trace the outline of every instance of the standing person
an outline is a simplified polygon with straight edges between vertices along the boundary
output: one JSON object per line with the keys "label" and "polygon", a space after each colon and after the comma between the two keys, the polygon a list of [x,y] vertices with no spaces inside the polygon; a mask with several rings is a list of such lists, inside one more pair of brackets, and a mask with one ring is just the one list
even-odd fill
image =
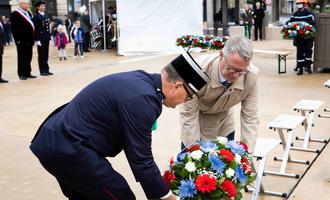
{"label": "standing person", "polygon": [[262,33],[263,19],[265,15],[264,10],[261,8],[260,3],[261,2],[257,2],[256,5],[256,7],[253,13],[254,19],[254,31],[255,41],[259,40],[258,39],[258,32],[259,34],[259,38],[262,42],[263,38]]}
{"label": "standing person", "polygon": [[227,137],[230,140],[234,140],[235,133],[234,114],[234,106],[240,103],[241,105],[240,119],[241,127],[241,140],[247,144],[250,149],[254,149],[257,136],[257,130],[259,123],[258,110],[257,101],[258,103],[257,92],[257,79],[258,69],[250,63],[253,54],[252,45],[252,41],[242,36],[233,36],[227,41],[223,51],[220,51],[220,55],[216,54],[212,56],[207,56],[196,58],[197,63],[200,64],[211,79],[209,83],[198,92],[199,98],[195,95],[192,100],[185,102],[180,108],[181,138],[183,143],[182,148],[195,142],[201,140],[210,139],[214,139],[219,136]]}
{"label": "standing person", "polygon": [[251,28],[253,24],[253,12],[249,5],[250,4],[246,4],[245,6],[245,10],[242,12],[241,17],[243,21],[244,26],[244,30],[245,36],[246,38],[251,39]]}
{"label": "standing person", "polygon": [[116,157],[120,152],[124,151],[136,180],[140,183],[148,199],[155,199],[176,200],[177,198],[166,185],[154,160],[151,147],[152,139],[151,129],[153,124],[162,112],[162,105],[173,108],[189,99],[194,92],[198,92],[209,80],[189,54],[185,52],[161,70],[161,74],[150,74],[141,70],[108,75],[93,82],[85,88],[67,104],[57,109],[43,122],[32,141],[30,148],[38,158],[43,167],[57,179],[63,192],[69,199],[85,200],[89,199],[100,200],[132,200],[136,199],[125,178],[114,169],[105,157]]}
{"label": "standing person", "polygon": [[28,12],[29,6],[29,0],[18,0],[19,8],[12,12],[11,17],[11,23],[12,33],[16,44],[17,50],[18,75],[20,80],[26,80],[29,78],[35,78],[37,77],[31,74],[31,63],[33,52],[32,52],[34,41],[34,37],[35,29],[34,24],[32,20],[32,15]]}
{"label": "standing person", "polygon": [[0,83],[8,83],[8,81],[2,78],[2,58],[4,50],[4,45],[5,47],[6,41],[4,27],[1,21],[0,22]]}
{"label": "standing person", "polygon": [[67,60],[67,54],[65,49],[66,45],[68,42],[66,35],[64,32],[64,27],[61,25],[59,25],[57,29],[56,40],[56,45],[58,49],[59,53],[59,60],[62,61],[62,59]]}
{"label": "standing person", "polygon": [[[294,41],[294,45],[296,46],[297,52],[296,60],[297,75],[302,75],[304,67],[305,67],[308,73],[312,73],[311,67],[312,61],[312,52],[313,40],[311,39],[295,38]],[[287,24],[290,22],[305,22],[309,24],[314,26],[315,24],[314,17],[312,13],[305,8],[305,4],[307,4],[307,0],[296,0],[296,4],[298,9],[291,17],[286,23]]]}
{"label": "standing person", "polygon": [[54,75],[49,70],[48,60],[49,56],[49,42],[51,38],[50,33],[50,19],[48,15],[45,11],[46,7],[45,6],[45,2],[43,1],[37,1],[35,5],[37,9],[37,11],[35,15],[34,16],[33,20],[35,28],[35,37],[38,53],[38,63],[41,77],[42,76]]}
{"label": "standing person", "polygon": [[80,54],[81,58],[84,58],[83,54],[84,52],[83,46],[84,40],[84,34],[83,30],[80,26],[80,22],[78,19],[75,23],[75,26],[73,30],[72,31],[72,37],[74,41],[74,57],[72,58],[76,58],[77,55]]}
{"label": "standing person", "polygon": [[70,33],[73,25],[71,21],[68,17],[68,15],[64,15],[64,24],[66,28],[66,30],[68,34],[68,41],[71,42],[71,38]]}
{"label": "standing person", "polygon": [[83,47],[84,52],[90,52],[89,48],[90,42],[90,33],[92,26],[90,22],[89,14],[87,9],[85,9],[80,17],[80,19],[81,27],[84,33],[84,40]]}

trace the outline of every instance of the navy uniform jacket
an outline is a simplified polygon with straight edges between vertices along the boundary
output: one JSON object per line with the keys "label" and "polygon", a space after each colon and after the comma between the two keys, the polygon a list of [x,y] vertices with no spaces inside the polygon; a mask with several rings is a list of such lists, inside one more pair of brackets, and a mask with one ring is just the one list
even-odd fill
{"label": "navy uniform jacket", "polygon": [[[54,167],[61,166],[66,170],[65,174],[77,174],[77,176],[85,176],[92,183],[95,181],[90,173],[86,173],[88,167],[95,169],[96,177],[107,177],[111,172],[107,171],[107,166],[102,165],[98,165],[97,160],[86,160],[85,155],[96,152],[102,157],[114,157],[123,150],[125,153],[136,180],[141,184],[146,195],[150,199],[159,198],[166,195],[169,191],[163,180],[160,172],[153,158],[151,147],[151,129],[152,125],[161,113],[162,109],[162,101],[164,97],[161,91],[161,76],[158,74],[149,74],[143,71],[133,71],[110,75],[97,80],[89,85],[84,89],[70,102],[61,110],[48,119],[39,130],[39,133],[33,141],[30,148],[42,163],[52,163]],[[74,164],[79,166],[79,173],[71,169],[70,164],[74,159]]]}
{"label": "navy uniform jacket", "polygon": [[45,42],[49,42],[50,40],[50,19],[47,13],[46,13],[43,15],[38,12],[34,15],[33,22],[35,26],[35,40],[38,41]]}
{"label": "navy uniform jacket", "polygon": [[314,17],[312,13],[305,8],[304,9],[303,11],[299,11],[299,10],[294,13],[286,23],[287,25],[290,22],[306,22],[311,25],[315,25]]}
{"label": "navy uniform jacket", "polygon": [[[23,17],[16,11],[13,11],[11,15],[11,27],[13,36],[16,44],[34,45],[34,30],[31,24]],[[32,19],[32,15],[29,13],[30,18]]]}
{"label": "navy uniform jacket", "polygon": [[0,25],[0,56],[4,55],[3,54],[4,45],[6,44],[5,32],[2,25],[1,27]]}

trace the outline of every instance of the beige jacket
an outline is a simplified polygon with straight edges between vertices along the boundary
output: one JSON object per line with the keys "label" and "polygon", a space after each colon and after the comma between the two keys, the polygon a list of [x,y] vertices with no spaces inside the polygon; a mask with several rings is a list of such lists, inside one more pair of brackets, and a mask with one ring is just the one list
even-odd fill
{"label": "beige jacket", "polygon": [[257,78],[258,70],[254,65],[250,64],[250,72],[243,76],[241,76],[226,90],[219,81],[219,54],[198,57],[196,60],[209,76],[211,80],[209,84],[205,86],[199,92],[200,99],[195,95],[193,99],[185,103],[180,106],[181,138],[184,144],[187,145],[194,143],[196,141],[206,139],[213,139],[219,136],[226,136],[235,130],[233,111],[233,107],[241,102],[241,111],[240,115],[241,127],[241,139],[253,150],[255,145],[257,134],[257,128],[259,124],[259,121],[257,105]]}

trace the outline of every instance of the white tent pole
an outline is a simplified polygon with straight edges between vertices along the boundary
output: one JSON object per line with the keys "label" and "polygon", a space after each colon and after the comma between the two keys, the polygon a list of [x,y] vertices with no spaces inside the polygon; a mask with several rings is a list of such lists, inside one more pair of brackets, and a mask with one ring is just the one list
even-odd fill
{"label": "white tent pole", "polygon": [[106,27],[107,23],[106,25],[105,14],[105,0],[102,0],[102,8],[103,24],[103,34],[104,44],[103,42],[104,46],[103,44],[104,48],[104,51],[106,51],[106,45],[107,47],[106,38]]}

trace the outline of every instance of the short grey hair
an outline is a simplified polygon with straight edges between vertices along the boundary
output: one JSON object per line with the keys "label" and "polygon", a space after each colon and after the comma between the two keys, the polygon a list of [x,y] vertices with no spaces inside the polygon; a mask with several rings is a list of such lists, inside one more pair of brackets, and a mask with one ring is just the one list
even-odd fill
{"label": "short grey hair", "polygon": [[246,38],[242,36],[232,36],[234,37],[230,37],[226,42],[225,46],[223,50],[224,56],[226,58],[231,54],[237,54],[246,61],[251,61],[253,55],[253,51],[252,42]]}
{"label": "short grey hair", "polygon": [[169,63],[169,64],[165,66],[162,70],[162,74],[164,72],[166,72],[167,76],[167,81],[170,82],[179,81],[184,82],[184,80],[182,78],[177,72],[171,63]]}

